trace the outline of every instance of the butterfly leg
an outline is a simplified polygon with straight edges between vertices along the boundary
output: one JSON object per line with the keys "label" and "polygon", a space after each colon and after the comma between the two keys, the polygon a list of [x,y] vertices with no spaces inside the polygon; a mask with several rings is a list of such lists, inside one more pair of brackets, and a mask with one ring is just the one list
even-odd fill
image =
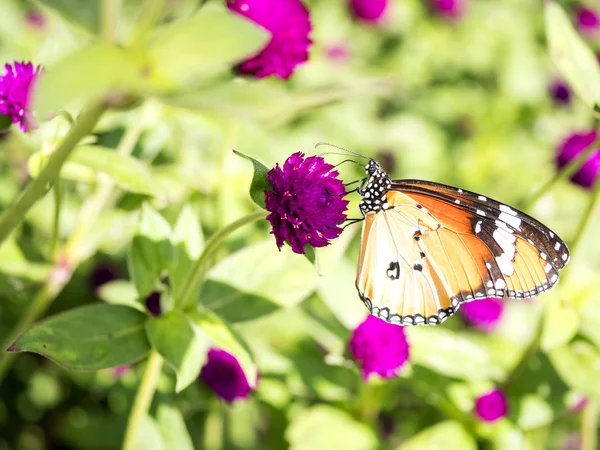
{"label": "butterfly leg", "polygon": [[356,223],[364,220],[364,216],[363,218],[354,218],[346,219],[346,223],[347,222],[342,228],[343,229],[347,228],[346,227]]}

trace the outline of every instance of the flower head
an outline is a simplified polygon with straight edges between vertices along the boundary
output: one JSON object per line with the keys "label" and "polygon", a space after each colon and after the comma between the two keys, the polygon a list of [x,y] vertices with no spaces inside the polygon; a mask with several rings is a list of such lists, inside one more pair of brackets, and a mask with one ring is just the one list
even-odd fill
{"label": "flower head", "polygon": [[208,351],[208,360],[201,370],[200,377],[204,383],[208,385],[217,395],[227,402],[230,403],[237,398],[247,398],[252,389],[249,384],[245,374],[239,363],[235,357],[229,353],[223,350],[213,348]]}
{"label": "flower head", "polygon": [[24,63],[14,62],[14,65],[8,64],[5,65],[5,71],[0,77],[0,114],[10,117],[14,123],[19,123],[21,130],[28,131],[36,127],[30,110],[31,104],[30,105],[32,91],[41,69],[40,66],[35,67],[30,63]]}
{"label": "flower head", "polygon": [[600,17],[598,13],[594,10],[589,8],[584,7],[580,7],[575,10],[576,16],[576,22],[579,29],[584,33],[591,35],[595,35],[600,29]]}
{"label": "flower head", "polygon": [[409,345],[406,339],[403,327],[389,323],[370,315],[353,331],[349,346],[355,360],[360,361],[363,377],[366,381],[373,372],[385,378],[392,378],[396,376],[398,371],[409,358]]}
{"label": "flower head", "polygon": [[563,81],[559,79],[554,79],[551,83],[548,90],[550,95],[556,103],[566,105],[570,103],[571,96],[571,92],[567,84]]}
{"label": "flower head", "polygon": [[450,18],[458,18],[462,16],[464,12],[465,8],[465,0],[431,0],[433,8],[441,15]]}
{"label": "flower head", "polygon": [[151,315],[156,316],[160,316],[162,312],[160,300],[161,295],[159,291],[154,291],[146,297],[145,301],[146,307],[148,311]]}
{"label": "flower head", "polygon": [[504,307],[503,301],[501,299],[493,298],[484,298],[486,299],[475,300],[462,304],[460,310],[466,321],[481,329],[488,331],[492,330],[498,323],[502,315]]}
{"label": "flower head", "polygon": [[[578,157],[597,140],[597,132],[593,130],[589,132],[577,133],[571,134],[561,142],[556,151],[556,165],[559,170]],[[600,148],[592,151],[588,158],[578,170],[571,177],[571,181],[587,189],[591,189],[594,185],[596,179],[600,171]]]}
{"label": "flower head", "polygon": [[326,163],[320,156],[312,156],[305,158],[303,153],[297,152],[290,156],[281,169],[278,165],[269,171],[268,178],[273,188],[273,191],[265,191],[265,208],[272,213],[267,216],[272,226],[272,232],[280,249],[285,241],[290,243],[295,253],[303,254],[305,244],[315,247],[322,247],[329,244],[329,240],[338,237],[342,230],[340,226],[346,218],[344,212],[349,202],[342,199],[346,191],[344,186],[333,166]]}
{"label": "flower head", "polygon": [[309,48],[312,43],[309,37],[311,26],[309,12],[300,0],[228,0],[227,5],[229,9],[246,17],[271,32],[271,38],[267,45],[257,54],[241,63],[239,67],[240,72],[260,78],[276,75],[283,79],[290,78],[297,66],[307,61]]}
{"label": "flower head", "polygon": [[498,389],[495,389],[477,398],[475,405],[475,414],[482,420],[488,422],[493,422],[502,417],[506,416],[508,409],[508,405],[506,397],[503,392]]}
{"label": "flower head", "polygon": [[377,22],[382,19],[388,6],[388,0],[350,0],[350,7],[354,15],[358,18],[366,22]]}

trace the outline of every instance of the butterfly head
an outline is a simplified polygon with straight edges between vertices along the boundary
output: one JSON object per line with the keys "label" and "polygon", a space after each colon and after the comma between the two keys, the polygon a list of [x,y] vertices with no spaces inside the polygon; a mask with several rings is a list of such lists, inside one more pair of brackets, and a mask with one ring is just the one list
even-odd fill
{"label": "butterfly head", "polygon": [[392,182],[387,174],[376,161],[371,159],[365,167],[365,171],[369,175],[364,185],[359,190],[359,192],[362,197],[359,207],[363,215],[369,212],[377,212],[385,207],[386,199],[386,192],[391,188]]}

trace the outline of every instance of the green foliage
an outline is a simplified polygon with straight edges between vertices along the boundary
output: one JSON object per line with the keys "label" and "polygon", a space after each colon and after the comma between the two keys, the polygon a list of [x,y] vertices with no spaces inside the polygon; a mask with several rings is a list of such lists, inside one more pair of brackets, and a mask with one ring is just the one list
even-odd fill
{"label": "green foliage", "polygon": [[144,314],[122,305],[99,304],[77,308],[54,316],[35,325],[20,336],[10,347],[11,352],[34,352],[44,356],[67,368],[82,370],[96,370],[128,364],[138,361],[148,353],[149,345],[144,333]]}
{"label": "green foliage", "polygon": [[272,187],[267,177],[269,169],[257,160],[236,150],[232,150],[238,155],[248,160],[253,164],[254,172],[249,192],[251,197],[255,204],[264,209],[265,207],[265,190],[272,190]]}

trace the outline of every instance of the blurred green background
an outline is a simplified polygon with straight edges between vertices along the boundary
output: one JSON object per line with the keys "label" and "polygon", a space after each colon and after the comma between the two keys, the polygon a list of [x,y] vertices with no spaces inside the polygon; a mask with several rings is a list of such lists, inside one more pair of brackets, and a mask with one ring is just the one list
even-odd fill
{"label": "blurred green background", "polygon": [[[254,156],[270,168],[298,150],[310,154],[318,141],[327,141],[380,160],[393,178],[419,178],[458,186],[519,207],[555,173],[554,158],[556,145],[571,132],[590,129],[594,123],[591,109],[573,95],[569,104],[558,104],[548,90],[559,75],[548,53],[542,0],[470,0],[462,17],[450,20],[439,14],[427,0],[391,0],[384,22],[374,26],[355,19],[344,0],[306,1],[313,27],[310,58],[288,81],[223,75],[105,114],[95,132],[98,145],[115,149],[124,133],[136,126],[141,134],[132,154],[148,166],[159,195],[119,186],[86,237],[76,245],[80,261],[71,279],[50,306],[47,315],[111,297],[96,288],[100,280],[129,277],[125,258],[142,202],[150,202],[172,225],[185,204],[192,205],[206,237],[255,208],[247,192],[252,175],[251,164],[231,153],[232,148]],[[387,448],[426,449],[561,449],[580,438],[580,432],[598,434],[597,403],[600,399],[600,217],[596,215],[569,269],[569,277],[554,290],[532,301],[507,301],[500,324],[488,334],[466,324],[459,314],[436,328],[406,329],[412,355],[397,379],[363,381],[346,347],[351,331],[367,314],[353,287],[360,225],[351,226],[329,247],[319,252],[319,269],[286,248],[278,252],[266,221],[235,234],[221,249],[202,302],[234,324],[252,350],[261,377],[250,399],[227,406],[198,381],[176,396],[174,373],[163,370],[152,410],[156,426],[144,428],[145,448],[263,449]],[[143,361],[122,373],[109,369],[96,372],[67,371],[39,355],[20,353],[0,384],[0,450],[77,449],[119,449],[130,406],[144,368]],[[50,67],[93,40],[101,2],[1,0],[0,5],[0,60],[27,60]],[[25,222],[0,249],[0,336],[2,340],[27,309],[52,270],[54,195],[47,195],[28,212]],[[26,135],[13,126],[0,140],[0,205],[5,209],[28,180],[35,153],[47,151],[65,134],[69,123],[61,115]],[[562,180],[528,211],[571,243],[592,193]],[[97,186],[96,172],[72,162],[63,170],[60,239],[64,243],[77,228],[80,210]],[[474,398],[494,386],[501,386],[509,397],[510,415],[492,424],[480,423],[472,414]],[[146,2],[122,0],[117,40],[128,40]],[[175,21],[192,15],[202,1],[168,1],[164,18]],[[342,171],[346,182],[361,177],[360,169],[348,166]],[[570,407],[582,397],[590,399],[586,415]],[[74,65],[71,76],[86,78],[92,69]],[[106,66],[100,77],[120,72],[120,66]],[[357,217],[357,198],[352,198],[349,217]],[[226,297],[219,282],[234,286],[234,292]],[[559,2],[571,16],[575,2]],[[42,11],[43,20],[32,21],[31,11]],[[80,103],[60,105],[75,113]],[[599,41],[589,38],[588,45],[600,49]],[[186,47],[180,58],[193,58]]]}

